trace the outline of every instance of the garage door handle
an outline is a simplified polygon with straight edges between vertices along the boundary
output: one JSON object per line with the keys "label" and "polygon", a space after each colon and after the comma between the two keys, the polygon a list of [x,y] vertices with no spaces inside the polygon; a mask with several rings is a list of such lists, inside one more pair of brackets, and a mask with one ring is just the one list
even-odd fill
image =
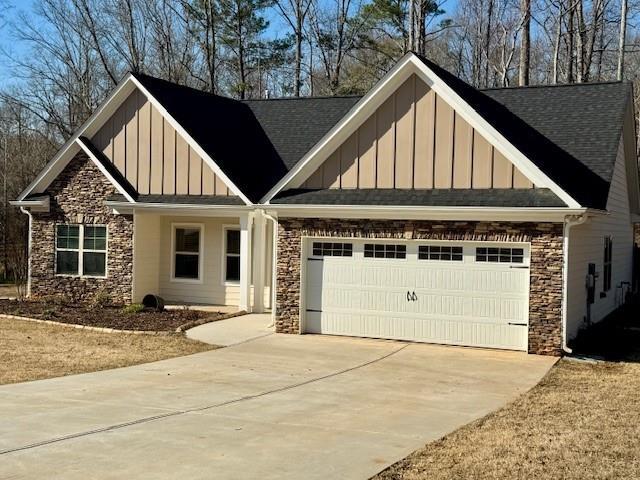
{"label": "garage door handle", "polygon": [[529,269],[529,266],[512,266],[514,265],[510,266],[509,268],[514,269]]}
{"label": "garage door handle", "polygon": [[417,299],[418,299],[416,294],[414,290],[414,292],[407,291],[407,301],[417,301]]}
{"label": "garage door handle", "polygon": [[509,322],[508,325],[513,326],[527,326],[527,324],[525,323],[515,323]]}

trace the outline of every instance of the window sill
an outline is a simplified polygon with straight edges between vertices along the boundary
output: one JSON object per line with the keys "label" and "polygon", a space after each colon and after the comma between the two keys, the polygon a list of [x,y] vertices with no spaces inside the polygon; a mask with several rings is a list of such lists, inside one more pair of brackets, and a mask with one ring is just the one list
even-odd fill
{"label": "window sill", "polygon": [[91,279],[106,279],[108,275],[100,276],[89,275],[71,274],[60,274],[56,273],[55,276],[58,277],[66,278]]}
{"label": "window sill", "polygon": [[171,277],[170,280],[173,283],[177,283],[198,284],[202,284],[203,280],[200,278],[196,279],[184,278],[175,277]]}

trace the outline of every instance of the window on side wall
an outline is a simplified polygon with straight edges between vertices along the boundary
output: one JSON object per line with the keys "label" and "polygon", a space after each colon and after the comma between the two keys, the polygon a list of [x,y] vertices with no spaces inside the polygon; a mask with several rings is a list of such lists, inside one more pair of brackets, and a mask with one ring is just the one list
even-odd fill
{"label": "window on side wall", "polygon": [[201,244],[202,230],[201,226],[174,226],[174,246],[173,259],[174,263],[173,276],[175,280],[200,280],[201,251]]}
{"label": "window on side wall", "polygon": [[604,239],[604,248],[603,271],[603,291],[607,292],[611,289],[612,277],[612,237],[607,235]]}
{"label": "window on side wall", "polygon": [[238,283],[240,280],[240,230],[238,229],[227,228],[225,231],[225,250],[224,281],[230,283]]}
{"label": "window on side wall", "polygon": [[61,224],[56,226],[56,275],[69,275],[89,277],[106,277],[107,237],[107,227],[102,225],[85,225]]}

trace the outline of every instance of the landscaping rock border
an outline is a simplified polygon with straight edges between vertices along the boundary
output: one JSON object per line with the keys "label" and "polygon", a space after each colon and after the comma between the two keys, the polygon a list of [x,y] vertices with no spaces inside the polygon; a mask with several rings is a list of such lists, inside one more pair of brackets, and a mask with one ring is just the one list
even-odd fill
{"label": "landscaping rock border", "polygon": [[108,328],[66,323],[20,316],[8,314],[0,314],[0,318],[19,320],[51,325],[63,326],[73,328],[105,333],[118,333],[148,335],[167,335],[184,334],[186,330],[201,325],[227,319],[246,314],[245,311],[231,313],[225,314],[212,318],[212,316],[202,318],[182,325],[171,331],[132,330]]}

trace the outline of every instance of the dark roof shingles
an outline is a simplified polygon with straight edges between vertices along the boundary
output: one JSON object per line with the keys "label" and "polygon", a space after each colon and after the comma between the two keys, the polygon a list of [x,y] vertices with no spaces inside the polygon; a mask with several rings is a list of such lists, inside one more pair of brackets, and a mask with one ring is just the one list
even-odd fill
{"label": "dark roof shingles", "polygon": [[[170,204],[173,205],[205,205],[228,206],[241,206],[245,205],[240,197],[229,195],[166,195],[145,194],[137,196],[136,203]],[[127,201],[123,195],[113,195],[108,198],[108,201],[123,202]]]}
{"label": "dark roof shingles", "polygon": [[548,189],[538,188],[534,189],[431,189],[420,190],[382,189],[339,189],[305,190],[301,189],[285,191],[272,200],[273,204],[347,205],[355,206],[362,206],[366,205],[379,206],[385,205],[396,206],[466,206],[473,207],[477,206],[494,207],[566,207],[563,201]]}

